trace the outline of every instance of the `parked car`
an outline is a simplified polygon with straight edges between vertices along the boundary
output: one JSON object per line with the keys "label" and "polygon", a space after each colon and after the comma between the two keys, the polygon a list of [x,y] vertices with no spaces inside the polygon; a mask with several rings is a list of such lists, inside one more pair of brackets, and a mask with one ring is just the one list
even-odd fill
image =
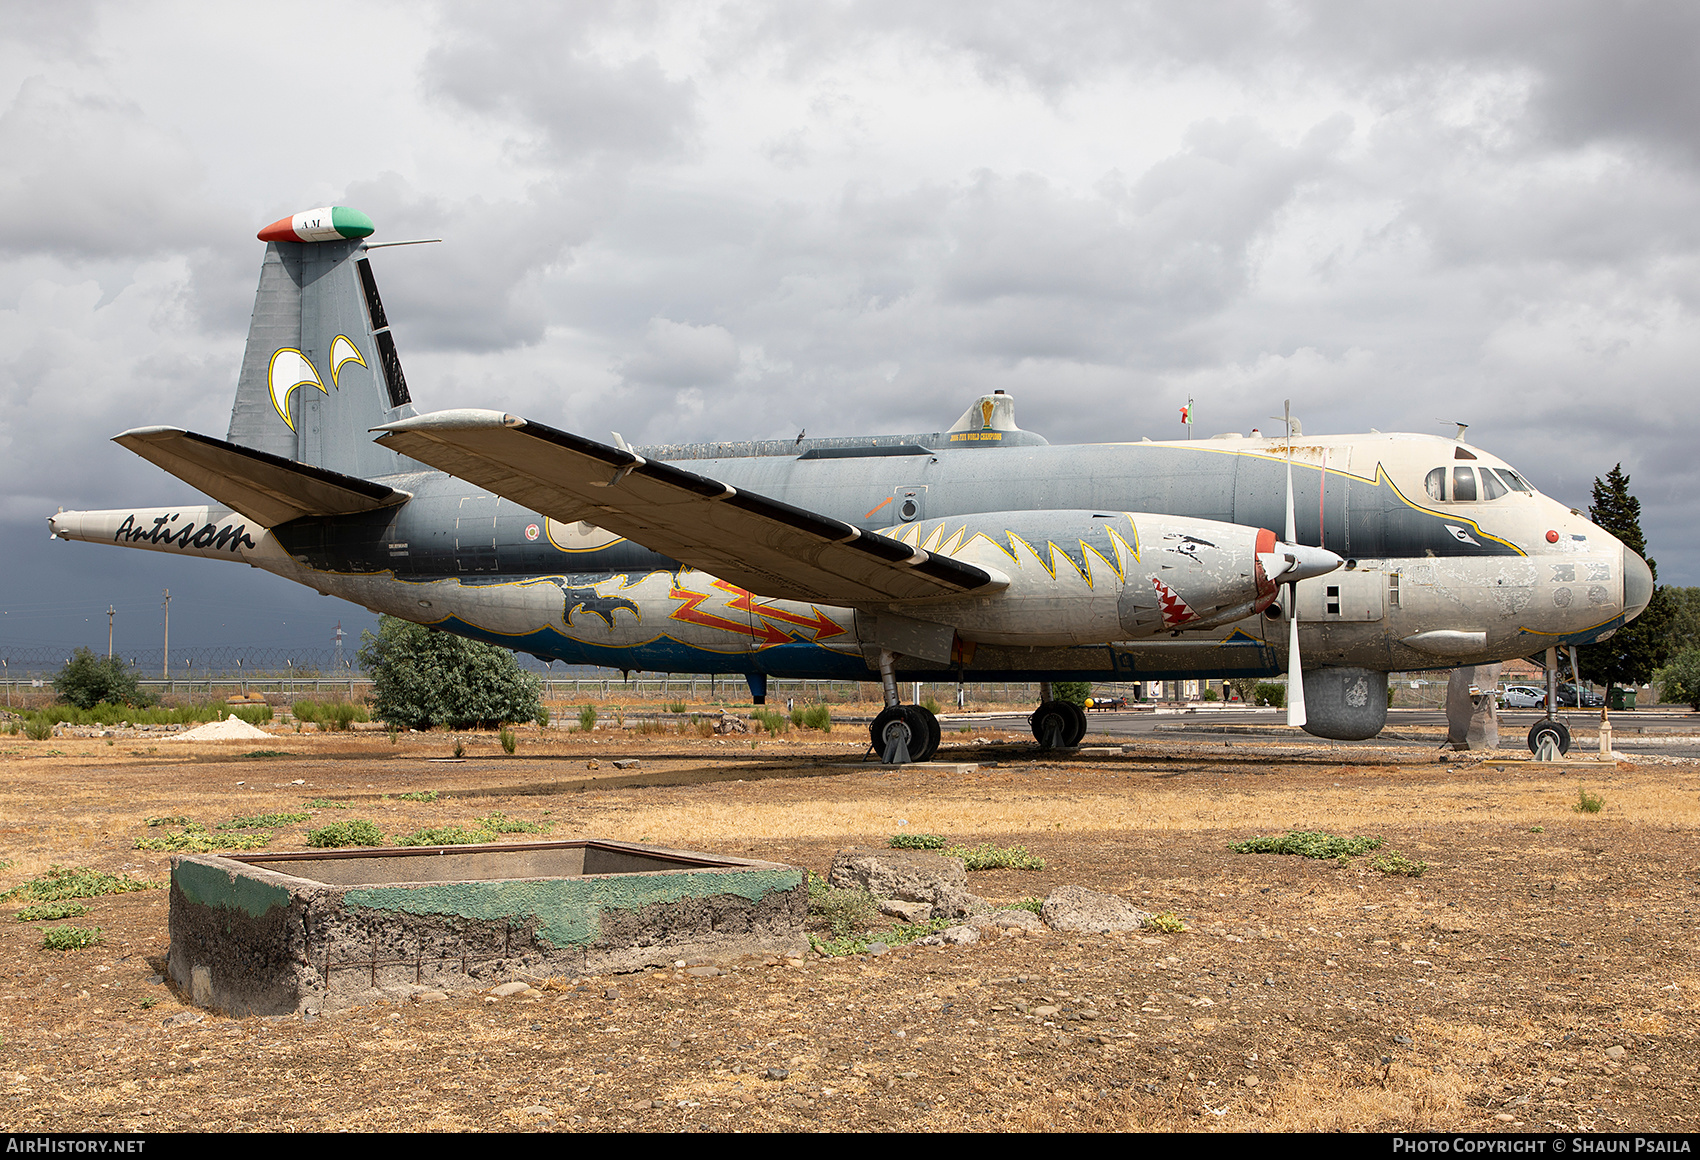
{"label": "parked car", "polygon": [[1574,684],[1559,684],[1557,691],[1557,701],[1560,706],[1570,707],[1599,708],[1604,706],[1605,700],[1603,696],[1590,690],[1581,689]]}
{"label": "parked car", "polygon": [[1527,685],[1511,685],[1504,689],[1500,697],[1500,707],[1504,709],[1539,708],[1543,706],[1545,701],[1545,691],[1537,686]]}

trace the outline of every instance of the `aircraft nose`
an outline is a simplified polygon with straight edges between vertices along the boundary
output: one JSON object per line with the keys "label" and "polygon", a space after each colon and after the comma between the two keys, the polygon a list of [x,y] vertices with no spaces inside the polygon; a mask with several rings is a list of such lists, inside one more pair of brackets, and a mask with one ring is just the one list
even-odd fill
{"label": "aircraft nose", "polygon": [[1654,576],[1643,557],[1625,546],[1623,553],[1624,616],[1626,621],[1635,618],[1644,610],[1652,598],[1654,587]]}

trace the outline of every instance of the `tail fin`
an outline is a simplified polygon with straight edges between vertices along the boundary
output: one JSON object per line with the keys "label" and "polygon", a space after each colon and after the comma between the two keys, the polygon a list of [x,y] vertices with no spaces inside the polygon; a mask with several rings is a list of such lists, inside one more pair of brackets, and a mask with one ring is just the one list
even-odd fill
{"label": "tail fin", "polygon": [[282,458],[365,479],[419,468],[416,464],[373,442],[368,429],[415,415],[368,258],[365,237],[373,232],[371,220],[344,207],[327,207],[280,220],[258,234],[267,245],[228,435],[229,442]]}

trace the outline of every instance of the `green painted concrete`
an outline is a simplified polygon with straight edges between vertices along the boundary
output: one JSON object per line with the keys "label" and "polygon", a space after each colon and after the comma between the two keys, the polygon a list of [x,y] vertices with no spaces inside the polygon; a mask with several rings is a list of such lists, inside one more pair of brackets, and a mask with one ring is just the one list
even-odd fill
{"label": "green painted concrete", "polygon": [[246,874],[232,874],[224,870],[185,860],[177,863],[172,870],[172,881],[186,898],[201,905],[238,909],[254,918],[261,918],[274,907],[287,907],[290,902],[289,891],[284,887],[266,883]]}
{"label": "green painted concrete", "polygon": [[344,906],[500,921],[529,914],[538,920],[540,937],[556,948],[593,943],[599,935],[602,910],[637,910],[653,904],[732,894],[755,903],[775,892],[788,892],[803,882],[800,870],[767,871],[737,870],[498,882],[467,882],[350,889],[343,896]]}

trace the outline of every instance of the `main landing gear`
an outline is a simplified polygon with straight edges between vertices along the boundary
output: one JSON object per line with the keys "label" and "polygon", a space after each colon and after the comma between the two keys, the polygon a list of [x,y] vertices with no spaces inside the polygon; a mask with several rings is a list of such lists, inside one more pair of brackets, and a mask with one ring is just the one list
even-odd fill
{"label": "main landing gear", "polygon": [[1073,748],[1080,744],[1087,732],[1087,721],[1084,709],[1070,702],[1053,699],[1050,682],[1041,682],[1041,703],[1030,719],[1030,727],[1042,749]]}
{"label": "main landing gear", "polygon": [[937,753],[941,740],[941,729],[936,716],[923,706],[899,704],[894,669],[895,655],[888,650],[881,649],[879,663],[886,707],[875,719],[870,728],[872,745],[886,766],[929,761]]}

